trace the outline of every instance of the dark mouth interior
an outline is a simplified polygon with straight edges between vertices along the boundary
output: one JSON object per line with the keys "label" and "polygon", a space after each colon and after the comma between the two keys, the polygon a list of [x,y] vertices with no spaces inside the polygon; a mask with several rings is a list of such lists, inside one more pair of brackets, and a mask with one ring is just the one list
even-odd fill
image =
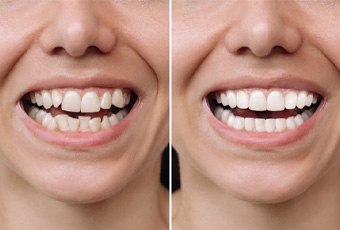
{"label": "dark mouth interior", "polygon": [[32,104],[31,99],[30,101],[29,93],[24,96],[21,100],[21,105],[26,113],[28,113],[29,109],[33,106],[50,113],[54,116],[61,114],[64,114],[74,118],[78,118],[80,116],[88,116],[92,118],[98,117],[102,118],[105,116],[109,116],[112,114],[116,114],[120,111],[124,109],[129,113],[136,103],[138,99],[138,97],[135,93],[131,91],[131,98],[129,104],[127,105],[123,108],[118,108],[113,105],[112,105],[110,109],[102,109],[98,112],[94,113],[70,112],[61,110],[61,105],[57,108],[53,107],[53,105],[50,109],[46,109],[42,106],[38,106],[37,104]]}
{"label": "dark mouth interior", "polygon": [[287,109],[280,111],[275,112],[271,111],[253,111],[249,109],[232,108],[229,106],[223,106],[222,104],[218,104],[214,96],[216,92],[211,92],[207,97],[207,101],[209,106],[212,113],[214,113],[215,110],[217,106],[221,107],[225,110],[230,110],[233,114],[241,117],[258,118],[266,119],[275,118],[286,118],[300,114],[301,114],[305,111],[308,110],[313,113],[318,109],[320,105],[323,100],[322,96],[318,95],[318,99],[316,104],[313,104],[309,107],[305,107],[302,109],[297,109],[299,108],[289,110]]}

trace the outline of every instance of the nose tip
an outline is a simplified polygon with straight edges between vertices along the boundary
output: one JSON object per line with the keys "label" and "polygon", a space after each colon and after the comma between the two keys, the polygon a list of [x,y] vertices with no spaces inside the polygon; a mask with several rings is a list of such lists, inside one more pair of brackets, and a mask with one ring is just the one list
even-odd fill
{"label": "nose tip", "polygon": [[40,41],[41,46],[44,51],[50,54],[63,53],[73,57],[80,57],[84,55],[88,52],[95,52],[103,54],[111,52],[115,45],[116,41],[116,36],[109,21],[103,19],[106,17],[100,17],[94,9],[98,9],[98,7],[85,7],[85,5],[71,5],[73,6],[61,7],[61,12],[55,15],[53,22],[46,27],[41,36]]}
{"label": "nose tip", "polygon": [[287,22],[279,9],[275,9],[266,5],[259,5],[258,6],[254,5],[249,6],[247,13],[249,14],[244,17],[240,17],[237,23],[226,32],[225,39],[225,43],[228,50],[234,54],[241,54],[248,53],[258,57],[265,57],[277,52],[282,53],[293,53],[297,51],[302,43],[302,39],[297,28]]}

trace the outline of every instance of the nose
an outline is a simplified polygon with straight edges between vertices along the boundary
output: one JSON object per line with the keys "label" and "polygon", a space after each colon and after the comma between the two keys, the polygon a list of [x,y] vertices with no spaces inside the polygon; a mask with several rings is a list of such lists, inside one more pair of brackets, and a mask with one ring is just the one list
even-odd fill
{"label": "nose", "polygon": [[275,0],[250,0],[242,2],[244,5],[242,14],[230,28],[225,36],[225,43],[228,50],[234,54],[238,54],[249,53],[257,57],[266,57],[276,52],[293,53],[297,51],[301,45],[302,39],[296,26],[293,25],[294,22],[289,21],[285,14],[280,10],[279,1]]}
{"label": "nose", "polygon": [[[103,15],[100,14],[101,1],[84,1],[80,0],[74,1],[64,0],[66,1],[57,1],[53,12],[55,12],[51,17],[50,23],[47,24],[40,38],[40,44],[45,53],[54,54],[61,52],[73,57],[80,57],[89,52],[97,51],[96,52],[104,54],[111,52],[115,45],[116,41],[116,37],[109,20]],[[104,10],[101,12],[108,12]]]}

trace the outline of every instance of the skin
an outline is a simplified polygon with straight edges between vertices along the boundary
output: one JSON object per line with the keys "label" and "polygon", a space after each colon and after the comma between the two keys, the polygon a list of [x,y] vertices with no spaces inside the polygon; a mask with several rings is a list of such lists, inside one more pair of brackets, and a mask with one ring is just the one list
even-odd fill
{"label": "skin", "polygon": [[[0,45],[2,49],[0,56],[0,137],[0,205],[1,229],[45,229],[165,229],[167,224],[164,219],[166,206],[165,191],[159,186],[160,154],[167,143],[168,121],[168,1],[73,1],[34,0],[30,1],[0,1]],[[119,81],[129,81],[138,86],[143,92],[140,99],[141,107],[123,134],[116,139],[102,145],[83,149],[71,148],[47,143],[32,135],[21,120],[16,107],[22,95],[38,84],[56,80],[55,76],[63,75],[66,80],[84,82],[90,77],[94,83],[99,75]]]}
{"label": "skin", "polygon": [[[173,144],[179,154],[181,174],[181,190],[174,194],[173,217],[174,229],[339,229],[340,173],[339,157],[340,143],[340,110],[338,105],[340,101],[340,63],[338,42],[340,38],[340,33],[333,28],[339,28],[340,6],[338,1],[276,1],[272,0],[216,1],[204,1],[174,0],[173,6]],[[290,144],[273,147],[244,146],[222,139],[212,127],[209,121],[211,116],[205,106],[204,96],[218,84],[226,85],[250,80],[255,87],[258,81],[284,80],[287,88],[294,87],[291,82],[302,81],[318,87],[327,101],[323,109],[307,136]]]}

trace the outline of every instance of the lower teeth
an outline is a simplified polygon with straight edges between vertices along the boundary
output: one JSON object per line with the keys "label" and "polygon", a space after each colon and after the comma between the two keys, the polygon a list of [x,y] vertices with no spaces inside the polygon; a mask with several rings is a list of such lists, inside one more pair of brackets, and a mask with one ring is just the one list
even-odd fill
{"label": "lower teeth", "polygon": [[115,125],[127,115],[128,111],[125,109],[121,110],[115,114],[111,114],[110,116],[103,116],[102,118],[98,117],[92,118],[89,116],[78,116],[78,118],[74,118],[70,116],[65,114],[53,116],[52,114],[44,110],[34,106],[32,106],[28,111],[28,115],[34,120],[39,123],[43,126],[51,130],[57,130],[65,132],[95,132],[113,127]]}
{"label": "lower teeth", "polygon": [[221,108],[223,107],[217,106],[214,112],[215,117],[230,127],[238,130],[242,130],[258,132],[269,132],[267,133],[276,132],[282,132],[288,130],[293,130],[301,125],[308,119],[313,115],[313,112],[309,110],[305,110],[302,114],[300,114],[286,118],[269,118],[265,119],[261,118],[247,118],[238,116],[233,114],[230,110]]}

